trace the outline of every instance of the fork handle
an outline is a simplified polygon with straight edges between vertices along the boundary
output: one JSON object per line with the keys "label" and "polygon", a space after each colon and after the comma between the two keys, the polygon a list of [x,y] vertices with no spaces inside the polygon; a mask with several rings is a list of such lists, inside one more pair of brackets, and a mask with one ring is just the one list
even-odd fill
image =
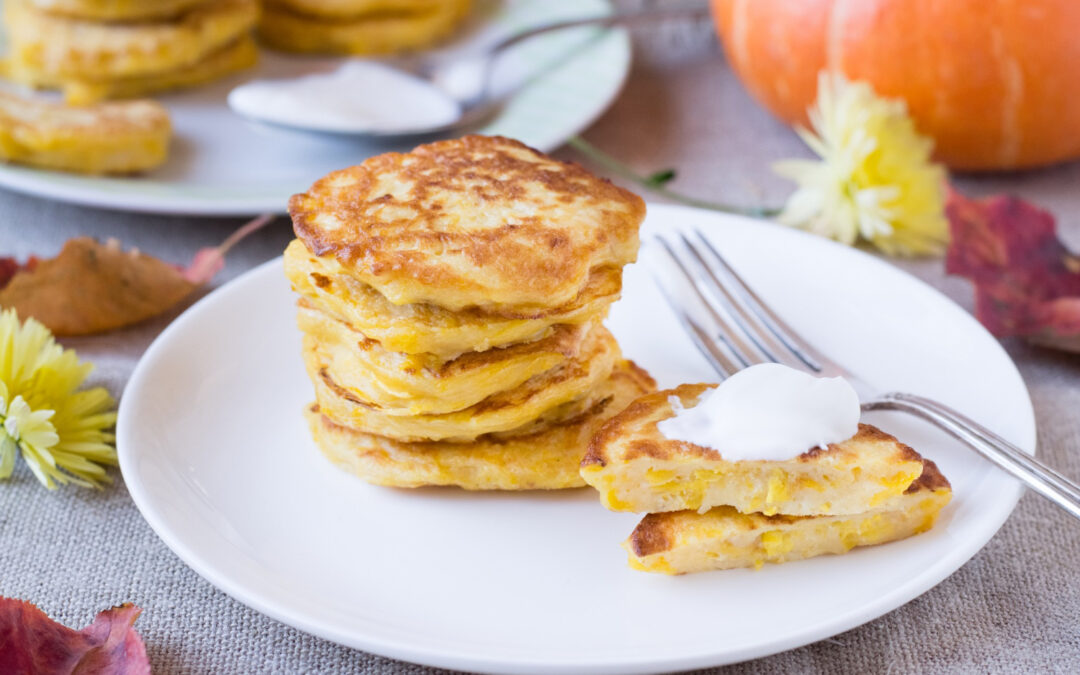
{"label": "fork handle", "polygon": [[702,3],[688,5],[614,13],[606,15],[575,19],[542,25],[512,35],[491,46],[488,52],[489,56],[494,56],[508,48],[533,37],[555,31],[571,28],[587,26],[597,26],[605,28],[646,23],[675,18],[706,18],[710,16],[709,5]]}
{"label": "fork handle", "polygon": [[867,403],[863,408],[870,410],[894,410],[909,413],[926,420],[969,446],[997,466],[1020,480],[1031,489],[1058,505],[1076,518],[1080,519],[1080,486],[1034,457],[985,427],[950,407],[927,398],[905,393],[889,393]]}

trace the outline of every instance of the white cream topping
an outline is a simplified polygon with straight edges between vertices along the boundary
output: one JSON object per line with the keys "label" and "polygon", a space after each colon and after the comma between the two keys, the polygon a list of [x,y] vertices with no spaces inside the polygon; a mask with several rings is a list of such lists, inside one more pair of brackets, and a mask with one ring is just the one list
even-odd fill
{"label": "white cream topping", "polygon": [[344,133],[404,133],[435,128],[455,122],[462,114],[460,105],[442,90],[423,79],[379,63],[356,60],[347,63],[335,71],[282,80],[256,80],[237,87],[229,93],[228,103],[233,110],[246,117],[287,126]]}
{"label": "white cream topping", "polygon": [[717,450],[727,461],[792,459],[814,447],[822,447],[849,439],[857,433],[861,410],[858,395],[844,378],[819,378],[781,364],[760,364],[745,369],[730,377],[716,388],[705,393],[696,406],[689,408],[673,405],[676,415],[658,423],[657,428],[667,439],[682,441]]}

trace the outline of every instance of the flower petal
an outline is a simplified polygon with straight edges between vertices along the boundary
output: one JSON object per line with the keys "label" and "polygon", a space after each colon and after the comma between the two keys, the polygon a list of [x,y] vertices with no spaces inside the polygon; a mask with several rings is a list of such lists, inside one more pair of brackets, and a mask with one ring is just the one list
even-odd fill
{"label": "flower petal", "polygon": [[866,82],[849,82],[839,73],[819,73],[817,100],[808,112],[811,129],[795,128],[797,133],[821,161],[790,160],[773,163],[774,172],[793,180],[798,186],[777,220],[850,244],[861,238],[892,254],[938,253],[947,238],[947,225],[944,216],[943,169],[929,161],[933,143],[918,134],[903,102],[877,97]]}

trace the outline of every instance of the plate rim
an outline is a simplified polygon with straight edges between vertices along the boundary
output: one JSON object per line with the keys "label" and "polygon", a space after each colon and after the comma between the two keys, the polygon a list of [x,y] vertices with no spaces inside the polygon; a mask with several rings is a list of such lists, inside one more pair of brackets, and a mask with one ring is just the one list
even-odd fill
{"label": "plate rim", "polygon": [[[19,194],[79,206],[130,213],[161,215],[209,217],[243,217],[265,213],[284,214],[287,210],[286,200],[275,197],[272,204],[268,198],[242,192],[235,196],[217,197],[198,194],[204,192],[213,192],[214,188],[208,185],[189,186],[186,190],[172,194],[176,182],[118,176],[91,176],[0,162],[0,188]],[[591,110],[550,141],[534,144],[539,151],[549,153],[562,146],[571,137],[585,130],[607,112],[622,92],[629,77],[633,61],[633,46],[627,28],[608,28],[604,39],[616,43],[619,50],[619,72],[617,78],[610,81],[607,95]],[[605,5],[605,12],[614,12],[612,0],[597,0]]]}
{"label": "plate rim", "polygon": [[[871,602],[791,634],[778,641],[763,640],[722,653],[705,651],[677,657],[632,658],[583,662],[579,659],[559,661],[556,656],[542,663],[465,654],[393,639],[362,636],[334,627],[331,622],[292,613],[282,602],[265,600],[225,577],[170,531],[140,480],[130,481],[135,460],[129,436],[135,432],[129,423],[132,403],[149,380],[147,374],[158,353],[166,350],[173,334],[181,331],[204,308],[237,285],[255,283],[272,268],[280,270],[280,256],[265,262],[227,282],[196,302],[162,331],[139,360],[121,396],[116,434],[120,469],[127,489],[144,519],[168,547],[199,575],[235,600],[282,623],[343,646],[429,667],[491,673],[577,673],[586,674],[679,671],[727,665],[769,656],[810,644],[868,623],[908,603],[947,579],[986,546],[1013,512],[1025,489],[1019,481],[1010,481],[1008,494],[1000,494],[996,502],[1000,511],[955,555],[941,558],[919,576]],[[736,220],[758,227],[768,227],[838,247],[895,272],[940,297],[979,330],[992,337],[969,312],[929,283],[867,252],[760,219],[676,205],[648,203],[648,214],[668,211],[704,215],[721,221]],[[998,340],[991,339],[1021,385],[1027,405],[1022,412],[1032,425],[1030,437],[1017,444],[1032,456],[1037,450],[1037,423],[1029,390],[1013,360]]]}

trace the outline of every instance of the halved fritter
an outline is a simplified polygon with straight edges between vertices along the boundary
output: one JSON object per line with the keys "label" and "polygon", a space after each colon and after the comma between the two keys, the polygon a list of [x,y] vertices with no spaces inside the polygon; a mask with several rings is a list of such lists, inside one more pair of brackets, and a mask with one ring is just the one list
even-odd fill
{"label": "halved fritter", "polygon": [[[288,2],[268,1],[264,6],[258,29],[260,40],[270,47],[291,52],[362,55],[385,54],[427,47],[449,34],[462,20],[471,4],[469,0],[443,0],[424,9],[401,11],[376,11],[368,14],[327,16],[297,11],[296,5],[306,4],[292,0]],[[309,7],[320,3],[308,0]],[[339,9],[342,3],[332,3]]]}
{"label": "halved fritter", "polygon": [[372,287],[356,279],[331,255],[319,257],[310,252],[300,240],[293,240],[286,249],[284,256],[285,272],[294,290],[322,311],[347,323],[388,350],[413,354],[426,353],[450,359],[466,352],[481,351],[518,342],[536,340],[549,335],[554,324],[578,324],[602,319],[621,290],[621,269],[613,267],[594,270],[582,292],[572,301],[557,307],[517,313],[502,308],[494,312],[474,308],[455,312],[428,303],[397,305],[390,302]]}
{"label": "halved fritter", "polygon": [[50,13],[85,19],[101,21],[141,21],[171,18],[208,0],[25,0],[37,9]]}
{"label": "halved fritter", "polygon": [[360,165],[327,174],[305,193],[292,196],[289,205],[296,235],[315,256],[334,256],[348,275],[374,288],[394,305],[425,303],[456,311],[477,308],[490,313],[510,310],[525,315],[573,303],[588,285],[595,271],[620,267],[636,259],[639,227],[645,215],[644,202],[636,195],[596,177],[577,165],[557,161],[510,138],[470,136],[420,146],[406,154],[388,153],[369,158]]}
{"label": "halved fritter", "polygon": [[135,101],[78,107],[31,99],[0,92],[0,159],[50,169],[96,174],[105,173],[126,173],[150,169],[166,160],[171,133],[170,118],[165,108],[154,101]]}
{"label": "halved fritter", "polygon": [[17,60],[9,60],[3,64],[3,73],[6,77],[31,87],[42,89],[60,89],[68,103],[75,104],[87,104],[109,99],[137,98],[141,96],[202,85],[254,66],[258,58],[258,50],[252,37],[245,36],[215,52],[198,62],[175,70],[148,75],[108,78],[76,77],[65,77],[42,72]]}
{"label": "halved fritter", "polygon": [[258,18],[257,0],[221,0],[199,4],[172,21],[125,23],[91,21],[41,12],[25,0],[5,0],[4,15],[8,31],[10,57],[18,69],[38,73],[43,77],[101,80],[105,79],[158,75],[196,64],[245,35]]}
{"label": "halved fritter", "polygon": [[779,563],[829,554],[840,554],[858,546],[869,546],[902,539],[930,529],[940,511],[951,499],[951,487],[931,460],[924,460],[922,475],[885,508],[858,514],[822,516],[766,516],[759,513],[742,513],[731,507],[718,507],[703,513],[684,511],[646,515],[625,543],[631,567],[645,571],[674,574],[745,567],[760,567],[765,563]]}
{"label": "halved fritter", "polygon": [[308,342],[303,351],[308,373],[315,386],[316,400],[323,414],[336,423],[357,430],[406,441],[429,440],[469,440],[481,435],[518,430],[539,420],[545,422],[578,414],[578,410],[590,407],[596,399],[595,388],[608,377],[621,356],[617,342],[606,328],[598,326],[588,334],[579,354],[556,367],[532,377],[518,387],[496,393],[467,408],[448,413],[412,415],[401,409],[384,409],[360,397],[358,391],[345,388],[328,370],[327,363]]}
{"label": "halved fritter", "polygon": [[479,352],[469,352],[448,361],[429,354],[408,354],[390,351],[345,323],[315,309],[306,300],[300,300],[297,325],[304,334],[305,347],[318,352],[333,380],[365,401],[376,405],[385,412],[396,411],[400,414],[441,414],[467,408],[494,394],[520,386],[531,378],[578,356],[595,324],[555,326],[551,334],[541,339]]}
{"label": "halved fritter", "polygon": [[399,487],[416,487],[430,485],[451,485],[473,490],[563,489],[584,486],[577,468],[589,439],[599,426],[635,398],[654,389],[655,384],[645,372],[628,361],[622,361],[613,371],[610,377],[597,388],[597,398],[589,409],[573,418],[524,435],[503,438],[483,437],[467,443],[435,442],[406,443],[341,427],[320,414],[316,405],[306,411],[312,435],[321,451],[338,466],[374,484]]}
{"label": "halved fritter", "polygon": [[848,514],[892,506],[922,471],[922,458],[917,452],[871,425],[860,424],[858,433],[852,439],[823,448],[812,448],[788,461],[726,461],[720,451],[666,438],[657,429],[657,422],[674,416],[671,398],[676,397],[686,409],[695,406],[703,394],[716,385],[690,384],[642,397],[605,425],[593,440],[581,468],[585,481],[599,490],[603,504],[612,510],[652,513],[687,510],[705,511],[716,506],[732,506],[744,513],[803,515]]}

